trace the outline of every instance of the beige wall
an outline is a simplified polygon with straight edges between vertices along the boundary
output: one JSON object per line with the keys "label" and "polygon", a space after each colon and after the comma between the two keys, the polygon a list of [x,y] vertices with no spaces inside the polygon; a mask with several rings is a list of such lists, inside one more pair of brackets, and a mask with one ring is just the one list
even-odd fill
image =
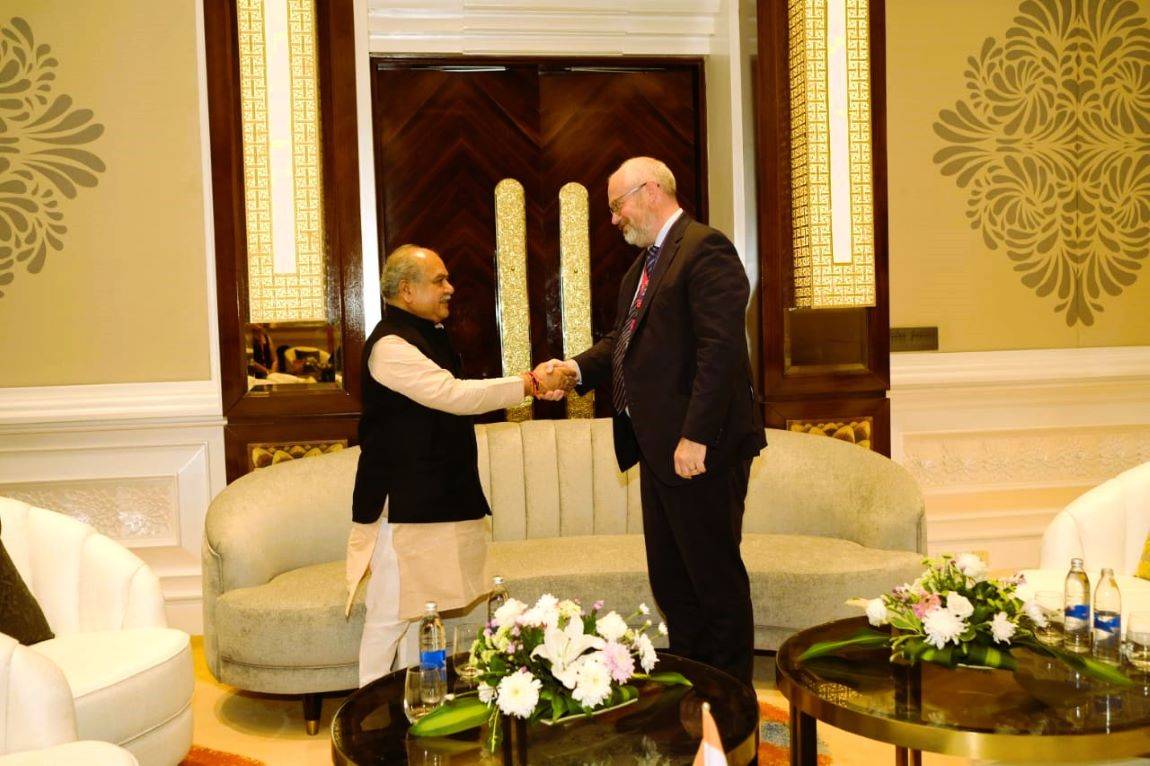
{"label": "beige wall", "polygon": [[209,379],[210,369],[204,195],[197,68],[196,1],[118,0],[98,3],[69,0],[39,0],[2,15],[0,25],[10,27],[11,14],[26,19],[38,45],[48,45],[58,62],[51,92],[72,97],[72,109],[92,109],[92,122],[104,125],[104,135],[79,147],[97,155],[106,167],[93,188],[80,188],[74,199],[59,197],[65,232],[61,251],[49,251],[42,270],[34,275],[18,264],[0,302],[0,386],[34,386]]}
{"label": "beige wall", "polygon": [[[942,351],[1052,348],[1150,344],[1150,267],[1134,272],[1136,281],[1116,296],[1103,293],[1096,300],[1104,309],[1094,313],[1092,326],[1080,321],[1068,326],[1066,313],[1057,311],[1058,289],[1043,298],[1023,284],[1002,244],[995,251],[988,247],[980,230],[972,229],[966,215],[973,187],[959,188],[953,175],[943,176],[933,158],[939,150],[954,143],[939,136],[933,128],[943,110],[954,110],[958,101],[972,102],[966,83],[970,57],[977,59],[988,36],[1001,43],[1020,12],[1019,0],[972,0],[960,3],[923,2],[919,0],[887,0],[887,50],[891,322],[893,326],[938,325]],[[1024,208],[1039,208],[1035,219],[1044,225],[1054,214],[1041,209],[1051,201],[1031,206],[1037,196],[1028,190],[1019,196]],[[1150,205],[1150,179],[1143,178],[1141,187],[1122,193],[1126,200],[1139,196],[1143,205]],[[1138,0],[1141,29],[1150,31],[1150,0]],[[1022,90],[1032,97],[1040,88],[1027,83]],[[989,183],[1005,188],[1001,174]],[[1079,219],[1087,226],[1092,216],[1084,213]],[[1143,102],[1144,115],[1150,115],[1150,103]],[[1064,184],[1056,198],[1066,199]],[[1146,141],[1145,131],[1131,131]],[[1043,141],[1056,144],[1059,139],[1046,137]],[[1036,131],[1050,120],[1036,122]]]}

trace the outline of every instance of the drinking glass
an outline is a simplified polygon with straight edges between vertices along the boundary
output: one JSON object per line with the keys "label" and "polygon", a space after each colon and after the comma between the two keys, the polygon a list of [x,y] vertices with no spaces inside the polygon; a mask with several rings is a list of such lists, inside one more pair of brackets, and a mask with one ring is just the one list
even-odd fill
{"label": "drinking glass", "polygon": [[1064,605],[1064,594],[1059,591],[1038,591],[1035,596],[1035,600],[1046,619],[1047,627],[1036,627],[1035,636],[1039,642],[1049,645],[1061,645],[1063,637]]}
{"label": "drinking glass", "polygon": [[453,655],[456,659],[455,672],[461,678],[467,680],[475,679],[479,674],[479,668],[472,662],[471,651],[472,646],[480,634],[480,626],[476,623],[460,623],[455,626],[453,632]]}
{"label": "drinking glass", "polygon": [[433,666],[418,664],[406,669],[403,706],[405,715],[412,724],[434,709],[443,701],[446,691],[446,680],[441,669]]}
{"label": "drinking glass", "polygon": [[1143,672],[1150,672],[1150,612],[1132,612],[1129,616],[1127,631],[1127,638],[1129,642],[1129,658],[1132,665]]}

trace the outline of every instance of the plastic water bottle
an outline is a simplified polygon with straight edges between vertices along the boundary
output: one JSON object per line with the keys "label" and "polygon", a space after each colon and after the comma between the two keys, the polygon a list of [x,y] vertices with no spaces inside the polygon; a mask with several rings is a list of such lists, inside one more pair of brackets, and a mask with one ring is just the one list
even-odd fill
{"label": "plastic water bottle", "polygon": [[1090,614],[1091,607],[1089,579],[1084,570],[1082,558],[1074,558],[1071,562],[1071,568],[1066,577],[1064,595],[1064,636],[1063,645],[1066,650],[1079,654],[1089,653],[1091,646],[1091,637]]}
{"label": "plastic water bottle", "polygon": [[424,669],[446,669],[446,634],[444,626],[438,614],[436,602],[430,601],[425,603],[425,613],[421,619],[419,630],[419,640],[420,662]]}
{"label": "plastic water bottle", "polygon": [[487,620],[489,624],[494,618],[495,613],[507,600],[509,596],[508,591],[501,576],[493,576],[493,582],[492,589],[487,601]]}
{"label": "plastic water bottle", "polygon": [[1095,592],[1093,613],[1094,635],[1093,653],[1097,660],[1117,665],[1121,663],[1121,597],[1112,568],[1104,568]]}

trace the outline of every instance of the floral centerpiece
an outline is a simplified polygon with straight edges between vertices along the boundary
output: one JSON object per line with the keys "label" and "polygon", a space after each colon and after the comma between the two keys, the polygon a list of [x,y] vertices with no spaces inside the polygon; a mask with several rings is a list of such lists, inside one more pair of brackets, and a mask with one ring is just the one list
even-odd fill
{"label": "floral centerpiece", "polygon": [[889,645],[892,660],[931,662],[953,668],[959,664],[1015,670],[1018,665],[1011,651],[1018,646],[1061,660],[1073,668],[1108,683],[1127,686],[1132,683],[1117,667],[1037,641],[1034,630],[1047,626],[1044,612],[1035,601],[1024,602],[1014,594],[1024,578],[1020,575],[1002,580],[987,579],[985,564],[972,553],[923,560],[927,570],[913,583],[897,587],[890,593],[864,602],[869,623],[875,627],[891,626],[891,632],[864,630],[852,638],[813,644],[798,659],[804,661],[852,647],[876,647]]}
{"label": "floral centerpiece", "polygon": [[[494,738],[500,714],[532,721],[542,719],[554,722],[572,715],[589,715],[638,699],[636,682],[648,680],[664,684],[691,684],[679,673],[651,673],[659,660],[647,631],[652,627],[649,608],[642,604],[627,619],[612,610],[600,615],[604,603],[597,600],[587,612],[577,600],[562,600],[546,593],[531,607],[514,599],[507,600],[495,613],[471,646],[471,659],[478,668],[477,696],[457,698],[414,723],[410,732],[417,736],[441,736],[490,722]],[[656,628],[661,635],[667,632],[662,622]],[[490,738],[487,746],[494,748],[495,740]]]}

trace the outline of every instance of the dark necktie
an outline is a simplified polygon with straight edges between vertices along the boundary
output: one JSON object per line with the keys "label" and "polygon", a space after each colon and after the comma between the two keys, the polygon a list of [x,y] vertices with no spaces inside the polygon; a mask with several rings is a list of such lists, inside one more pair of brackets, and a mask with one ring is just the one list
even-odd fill
{"label": "dark necktie", "polygon": [[643,304],[651,275],[659,254],[659,246],[653,246],[648,249],[644,266],[636,293],[613,349],[612,364],[612,401],[616,412],[623,413],[627,405],[627,398],[623,375],[623,362],[637,323],[638,314]]}

